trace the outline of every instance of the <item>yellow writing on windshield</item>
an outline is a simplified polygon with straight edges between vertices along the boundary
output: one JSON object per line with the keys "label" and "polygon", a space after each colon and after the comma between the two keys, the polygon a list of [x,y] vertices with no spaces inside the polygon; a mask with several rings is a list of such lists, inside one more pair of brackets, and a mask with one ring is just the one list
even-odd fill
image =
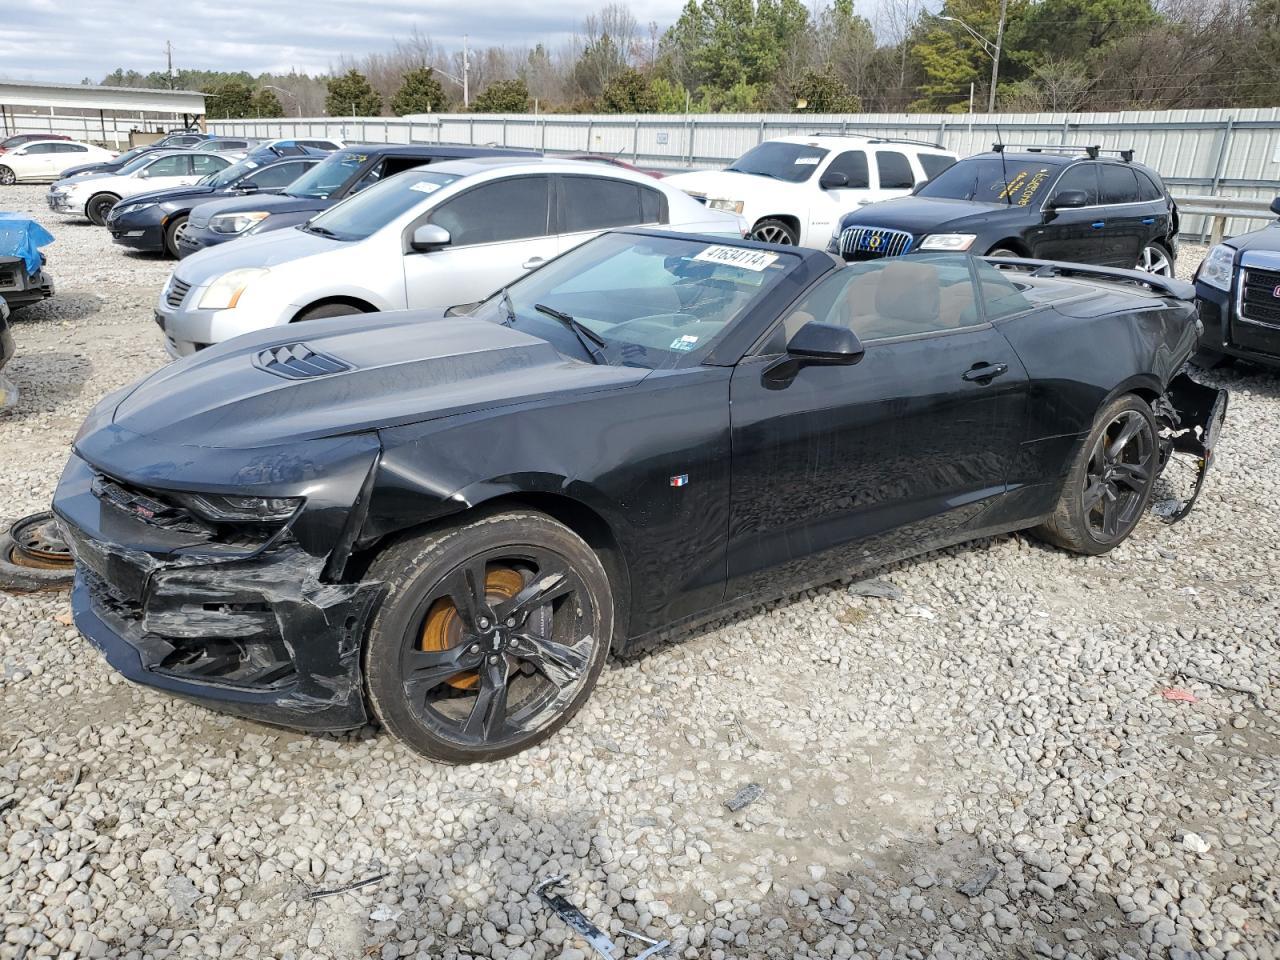
{"label": "yellow writing on windshield", "polygon": [[1020,171],[998,192],[998,197],[1003,200],[1009,200],[1016,197],[1016,204],[1020,206],[1028,206],[1038,190],[1048,177],[1049,171],[1043,167],[1034,173],[1029,175],[1027,171]]}

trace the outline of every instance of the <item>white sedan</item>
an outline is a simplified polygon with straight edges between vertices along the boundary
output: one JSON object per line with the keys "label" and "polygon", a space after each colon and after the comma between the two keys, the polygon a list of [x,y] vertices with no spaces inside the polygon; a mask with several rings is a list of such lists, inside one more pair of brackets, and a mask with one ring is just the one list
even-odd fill
{"label": "white sedan", "polygon": [[187,150],[161,150],[143,154],[113,173],[88,173],[55,183],[47,193],[49,208],[59,213],[82,214],[97,225],[104,225],[111,208],[122,198],[172,187],[190,185],[229,166],[233,160],[228,156]]}
{"label": "white sedan", "polygon": [[83,164],[108,161],[115,158],[118,154],[91,144],[67,140],[39,140],[28,142],[4,153],[0,160],[0,185],[7,185],[19,182],[56,180],[66,169]]}
{"label": "white sedan", "polygon": [[547,261],[610,228],[642,225],[688,233],[715,234],[740,240],[747,228],[741,217],[705,207],[686,194],[648,176],[588,162],[503,157],[450,161],[412,169],[360,191],[295,228],[278,230],[203,249],[178,263],[155,307],[171,356],[185,356],[240,334],[301,320],[410,308],[443,308],[476,302]]}

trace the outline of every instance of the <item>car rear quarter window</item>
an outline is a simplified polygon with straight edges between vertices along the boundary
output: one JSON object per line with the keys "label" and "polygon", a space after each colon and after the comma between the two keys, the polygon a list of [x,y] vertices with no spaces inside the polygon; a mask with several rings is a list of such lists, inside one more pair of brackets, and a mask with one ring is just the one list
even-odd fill
{"label": "car rear quarter window", "polygon": [[507,241],[549,235],[550,179],[544,176],[511,178],[483,184],[446,202],[431,214],[429,221],[450,231],[452,247]]}
{"label": "car rear quarter window", "polygon": [[1033,304],[1024,294],[1022,289],[1000,271],[984,260],[975,259],[974,264],[979,280],[979,287],[987,319],[993,320],[1023,312],[1032,308]]}
{"label": "car rear quarter window", "polygon": [[932,179],[955,163],[955,159],[946,155],[925,153],[919,153],[917,157],[923,169],[927,179]]}
{"label": "car rear quarter window", "polygon": [[1140,170],[1135,170],[1138,187],[1138,200],[1144,202],[1161,201],[1164,197],[1164,190],[1147,174]]}
{"label": "car rear quarter window", "polygon": [[860,150],[843,152],[835,158],[827,169],[826,173],[842,173],[847,177],[847,189],[869,189],[869,171],[866,153]]}
{"label": "car rear quarter window", "polygon": [[877,151],[876,157],[880,189],[911,189],[915,184],[915,178],[908,159],[903,153],[892,151]]}
{"label": "car rear quarter window", "polygon": [[1138,202],[1138,187],[1136,177],[1132,168],[1118,164],[1100,164],[1099,173],[1101,204],[1117,204]]}
{"label": "car rear quarter window", "polygon": [[1096,205],[1099,201],[1099,194],[1097,164],[1091,163],[1081,163],[1067,168],[1063,173],[1055,186],[1054,195],[1071,190],[1079,190],[1085,192],[1087,199],[1087,205]]}
{"label": "car rear quarter window", "polygon": [[[583,176],[564,176],[559,179],[561,223],[561,233],[571,233],[656,222],[656,208],[660,209],[660,204],[644,204],[644,193],[657,193],[632,182],[607,178]],[[646,218],[646,208],[653,215],[652,219]]]}
{"label": "car rear quarter window", "polygon": [[216,172],[228,166],[229,162],[224,158],[212,156],[190,156],[190,161],[193,174],[201,176]]}

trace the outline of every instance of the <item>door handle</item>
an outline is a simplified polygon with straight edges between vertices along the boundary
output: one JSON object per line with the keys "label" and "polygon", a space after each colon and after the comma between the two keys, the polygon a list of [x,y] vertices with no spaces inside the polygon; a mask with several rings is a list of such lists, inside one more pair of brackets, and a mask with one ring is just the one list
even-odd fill
{"label": "door handle", "polygon": [[540,266],[545,262],[544,258],[535,256],[525,261],[522,265],[522,269],[531,270]]}
{"label": "door handle", "polygon": [[1105,221],[1096,221],[1091,224],[1093,229],[1100,229],[1105,227]]}
{"label": "door handle", "polygon": [[975,382],[985,386],[994,379],[1008,372],[1009,368],[1007,364],[1003,363],[990,364],[984,362],[975,364],[962,374],[962,379],[969,382]]}
{"label": "door handle", "polygon": [[1143,225],[1151,225],[1155,223],[1155,217],[1145,218],[1141,221]]}

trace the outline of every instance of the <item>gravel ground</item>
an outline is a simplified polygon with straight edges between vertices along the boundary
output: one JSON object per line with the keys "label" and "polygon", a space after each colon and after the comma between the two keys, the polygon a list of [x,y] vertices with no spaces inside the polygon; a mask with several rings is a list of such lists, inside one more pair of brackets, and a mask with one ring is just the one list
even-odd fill
{"label": "gravel ground", "polygon": [[[71,628],[66,593],[0,597],[0,957],[412,957],[585,958],[587,946],[529,896],[538,877],[565,872],[569,898],[616,935],[623,926],[672,940],[678,957],[1273,957],[1280,954],[1280,787],[1276,725],[1280,704],[1280,475],[1280,379],[1238,367],[1214,376],[1235,391],[1219,462],[1196,514],[1174,528],[1149,518],[1130,541],[1105,558],[1080,559],[1017,536],[981,541],[888,568],[869,586],[838,582],[725,622],[641,658],[613,664],[582,714],[547,746],[480,769],[431,766],[372,728],[344,737],[305,736],[224,717],[120,680]],[[47,505],[74,430],[98,396],[165,362],[150,307],[169,265],[112,248],[102,230],[43,211],[43,188],[17,187],[0,193],[0,205],[34,212],[58,238],[48,250],[60,295],[20,316],[11,375],[23,392],[18,408],[0,417],[0,513],[13,518]],[[724,803],[749,782],[764,794],[735,814]],[[378,877],[360,890],[312,899],[307,895]],[[1203,251],[1184,250],[1187,270]]]}

